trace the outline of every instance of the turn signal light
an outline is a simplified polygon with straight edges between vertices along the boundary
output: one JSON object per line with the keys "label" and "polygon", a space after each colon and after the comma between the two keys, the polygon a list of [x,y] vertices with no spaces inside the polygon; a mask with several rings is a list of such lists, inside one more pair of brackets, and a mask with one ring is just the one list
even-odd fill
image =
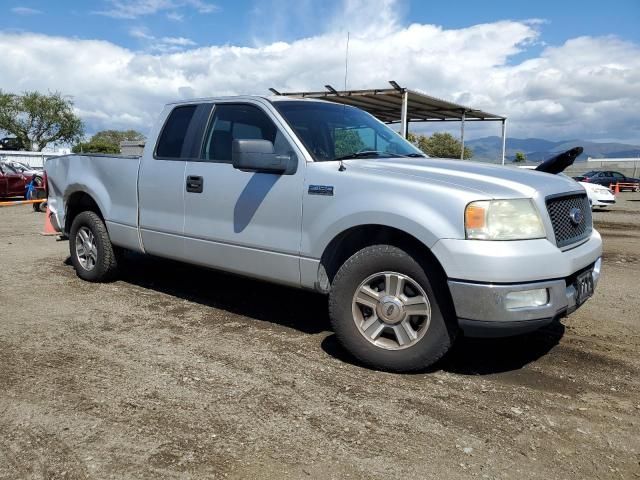
{"label": "turn signal light", "polygon": [[481,229],[485,227],[486,210],[483,206],[479,205],[470,204],[465,211],[465,225],[467,229]]}

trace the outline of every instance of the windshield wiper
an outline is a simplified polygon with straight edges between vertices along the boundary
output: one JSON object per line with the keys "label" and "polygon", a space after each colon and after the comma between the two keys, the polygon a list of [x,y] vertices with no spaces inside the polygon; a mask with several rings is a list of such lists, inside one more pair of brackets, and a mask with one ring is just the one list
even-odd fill
{"label": "windshield wiper", "polygon": [[392,153],[375,150],[368,150],[366,151],[355,152],[350,154],[335,158],[332,160],[337,161],[349,159],[364,158],[372,156],[381,157],[400,157],[401,155],[394,154]]}
{"label": "windshield wiper", "polygon": [[420,153],[411,153],[404,155],[405,157],[416,158],[426,158],[428,157],[424,154]]}

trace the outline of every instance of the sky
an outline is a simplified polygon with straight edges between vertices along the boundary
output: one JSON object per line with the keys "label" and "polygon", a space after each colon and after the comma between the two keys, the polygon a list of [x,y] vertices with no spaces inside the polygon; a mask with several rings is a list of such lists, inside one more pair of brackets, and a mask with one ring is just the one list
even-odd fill
{"label": "sky", "polygon": [[[578,1],[548,1],[458,0],[454,2],[395,0],[240,0],[230,1],[218,0],[0,0],[0,90],[17,93],[28,90],[59,91],[71,97],[90,134],[104,128],[134,128],[146,133],[165,102],[197,96],[245,94],[267,94],[269,86],[281,90],[321,90],[326,83],[343,88],[347,31],[350,34],[348,88],[385,88],[392,79],[401,85],[508,117],[508,135],[519,138],[542,137],[554,140],[575,139],[640,143],[640,0]],[[468,126],[469,137],[499,134],[497,125]],[[427,128],[415,125],[416,132]]]}

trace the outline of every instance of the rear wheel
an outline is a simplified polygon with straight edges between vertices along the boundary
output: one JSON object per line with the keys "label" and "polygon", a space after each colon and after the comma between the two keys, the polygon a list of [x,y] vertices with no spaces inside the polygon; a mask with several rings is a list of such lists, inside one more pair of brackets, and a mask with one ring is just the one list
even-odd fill
{"label": "rear wheel", "polygon": [[73,221],[70,232],[69,241],[71,260],[78,276],[85,280],[93,282],[104,282],[113,279],[117,270],[117,263],[115,251],[110,241],[106,227],[101,218],[94,211],[85,211],[77,215]]}
{"label": "rear wheel", "polygon": [[340,343],[361,362],[373,368],[391,371],[410,371],[423,369],[433,364],[445,354],[452,345],[457,330],[453,322],[448,324],[443,314],[446,299],[436,293],[430,282],[430,276],[436,281],[435,272],[427,272],[412,256],[402,249],[388,245],[376,245],[362,249],[345,262],[336,275],[332,285],[329,302],[332,325]]}

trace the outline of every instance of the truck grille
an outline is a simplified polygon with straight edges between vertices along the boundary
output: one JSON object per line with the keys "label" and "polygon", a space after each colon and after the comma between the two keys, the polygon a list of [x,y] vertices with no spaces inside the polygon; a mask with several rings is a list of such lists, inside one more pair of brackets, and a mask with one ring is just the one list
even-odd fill
{"label": "truck grille", "polygon": [[582,193],[576,194],[548,197],[546,200],[547,209],[549,213],[555,236],[557,247],[563,247],[578,242],[590,236],[592,229],[592,222],[591,207],[587,195]]}

